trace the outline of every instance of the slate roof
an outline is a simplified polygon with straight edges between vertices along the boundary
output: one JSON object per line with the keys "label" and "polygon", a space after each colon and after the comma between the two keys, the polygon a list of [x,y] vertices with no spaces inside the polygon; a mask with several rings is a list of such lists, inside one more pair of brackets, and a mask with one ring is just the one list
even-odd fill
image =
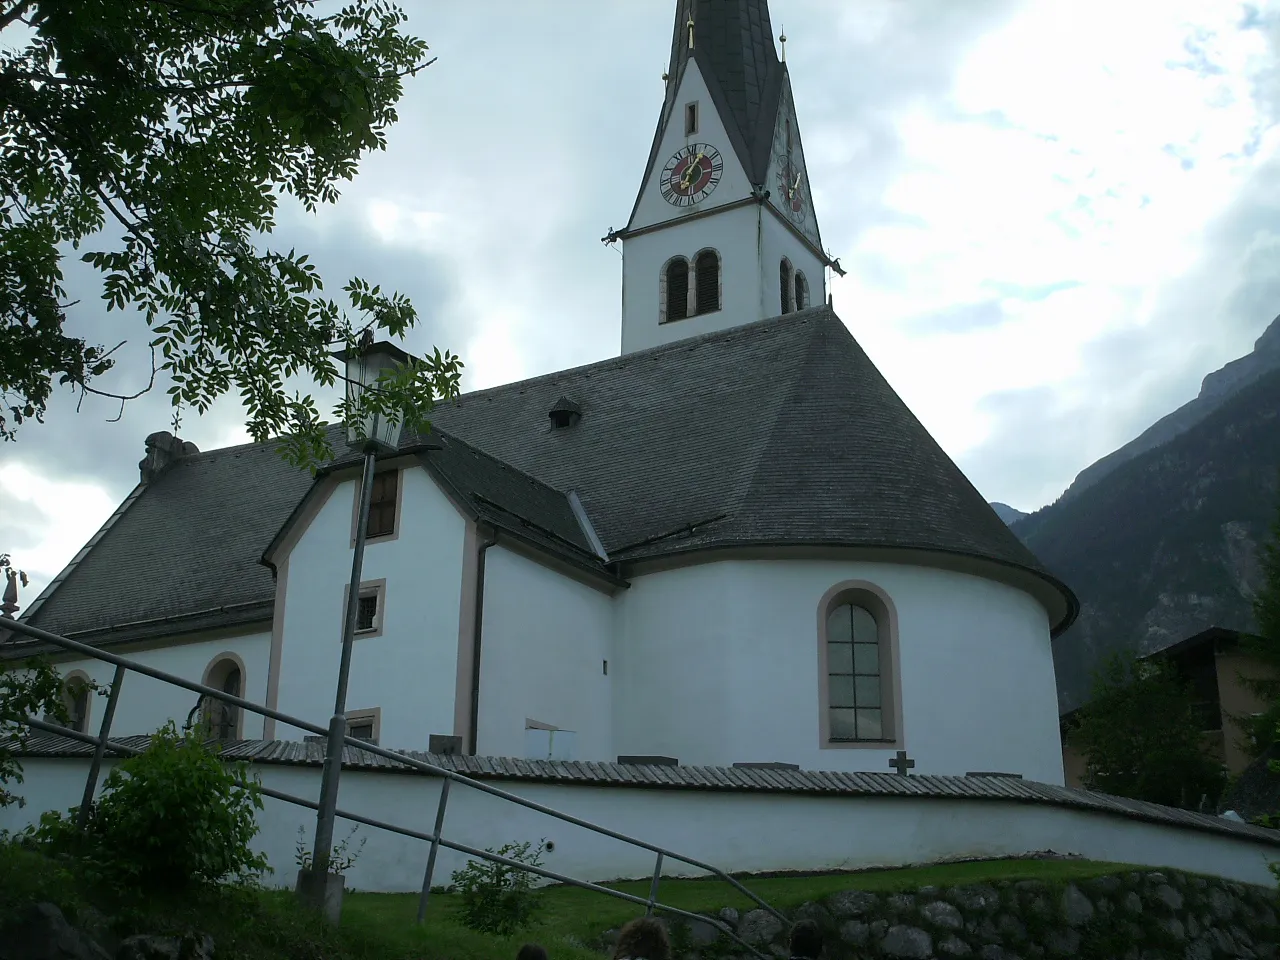
{"label": "slate roof", "polygon": [[[675,100],[687,62],[696,61],[733,147],[752,184],[765,183],[780,96],[786,81],[786,65],[780,62],[774,44],[767,0],[677,0],[665,96],[641,188],[648,182],[666,128],[678,106]],[[693,49],[689,48],[687,23],[691,7],[695,24]]]}
{"label": "slate roof", "polygon": [[[1235,821],[1126,798],[1014,778],[940,776],[726,767],[639,765],[581,761],[555,761],[431,754],[419,751],[397,751],[406,756],[478,780],[508,780],[650,789],[744,792],[859,797],[912,797],[1044,804],[1232,836],[1280,847],[1280,832]],[[221,742],[222,755],[229,760],[244,760],[256,763],[322,767],[326,745],[313,742],[244,740]],[[0,748],[25,757],[75,758],[92,756],[93,746],[67,737],[41,733],[29,736],[24,746],[17,738],[0,738]],[[366,750],[345,746],[343,768],[416,776],[418,771]],[[146,735],[114,739],[131,753],[144,749],[150,740]]]}
{"label": "slate roof", "polygon": [[[1074,597],[1015,537],[901,401],[830,308],[823,306],[464,396],[434,411],[431,435],[403,438],[402,451],[416,453],[479,516],[559,556],[615,578],[627,575],[628,562],[706,548],[851,546],[926,551],[992,562],[1040,583],[1045,596],[1058,598],[1055,634],[1068,626],[1078,608]],[[312,484],[311,475],[285,464],[268,441],[184,457],[138,493],[47,599],[23,618],[38,627],[94,643],[269,618],[275,591],[271,571],[259,561]],[[582,415],[572,426],[553,429],[548,413],[562,396],[573,398]],[[611,563],[597,558],[568,498],[575,492]]]}

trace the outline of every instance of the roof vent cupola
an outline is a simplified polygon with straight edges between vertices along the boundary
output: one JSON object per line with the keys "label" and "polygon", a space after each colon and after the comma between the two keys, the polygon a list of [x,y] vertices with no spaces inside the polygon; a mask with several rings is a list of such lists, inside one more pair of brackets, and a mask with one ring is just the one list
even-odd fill
{"label": "roof vent cupola", "polygon": [[574,426],[581,418],[581,406],[567,397],[562,395],[551,408],[548,415],[551,421],[552,429],[564,429]]}

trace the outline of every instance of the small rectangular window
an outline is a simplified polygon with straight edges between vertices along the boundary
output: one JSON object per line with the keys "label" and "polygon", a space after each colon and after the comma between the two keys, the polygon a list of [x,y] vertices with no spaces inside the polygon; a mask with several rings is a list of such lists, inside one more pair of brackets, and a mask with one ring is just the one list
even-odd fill
{"label": "small rectangular window", "polygon": [[697,102],[693,102],[686,105],[685,112],[685,136],[691,136],[698,133],[698,106]]}
{"label": "small rectangular window", "polygon": [[396,514],[399,470],[388,470],[375,475],[373,486],[366,534],[368,538],[373,538],[392,535],[396,529]]}
{"label": "small rectangular window", "polygon": [[377,625],[378,603],[378,594],[374,592],[359,597],[356,624],[356,632],[369,632],[375,630]]}
{"label": "small rectangular window", "polygon": [[352,711],[346,715],[347,736],[357,739],[364,740],[377,745],[380,734],[379,710],[375,708],[370,710]]}

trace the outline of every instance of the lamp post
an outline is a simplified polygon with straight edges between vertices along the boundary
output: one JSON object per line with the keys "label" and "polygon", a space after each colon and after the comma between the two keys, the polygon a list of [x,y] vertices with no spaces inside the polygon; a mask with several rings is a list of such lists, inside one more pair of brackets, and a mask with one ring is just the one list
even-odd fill
{"label": "lamp post", "polygon": [[[397,418],[373,412],[348,425],[348,447],[363,454],[363,468],[351,576],[348,591],[334,712],[329,725],[312,861],[312,896],[336,922],[337,907],[330,891],[329,869],[342,756],[346,726],[345,710],[353,640],[358,614],[361,573],[377,454],[396,451],[401,423]],[[345,364],[347,399],[357,403],[365,389],[374,387],[380,375],[405,363],[409,355],[387,341],[363,345],[355,351],[339,351],[334,357]]]}

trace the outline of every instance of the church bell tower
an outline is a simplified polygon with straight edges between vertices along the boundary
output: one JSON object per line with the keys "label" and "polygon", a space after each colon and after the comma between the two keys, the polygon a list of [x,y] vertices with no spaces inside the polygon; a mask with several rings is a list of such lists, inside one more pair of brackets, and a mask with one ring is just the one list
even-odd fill
{"label": "church bell tower", "polygon": [[609,234],[623,243],[623,354],[792,312],[826,300],[825,268],[835,264],[823,253],[786,64],[777,54],[766,0],[677,0],[665,95],[643,179],[626,229]]}

